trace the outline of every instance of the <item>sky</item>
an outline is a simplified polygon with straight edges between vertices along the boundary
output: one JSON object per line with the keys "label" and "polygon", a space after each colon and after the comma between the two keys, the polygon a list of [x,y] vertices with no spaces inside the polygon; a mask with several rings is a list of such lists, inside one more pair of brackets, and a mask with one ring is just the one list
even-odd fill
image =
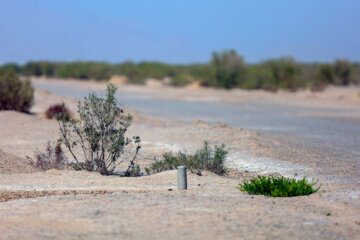
{"label": "sky", "polygon": [[283,56],[293,56],[296,60],[304,62],[329,62],[340,58],[360,62],[360,0],[304,0],[300,1],[278,0],[183,0],[179,1],[171,0],[12,0],[0,0],[0,64],[7,62],[25,63],[32,60],[69,61],[103,61],[118,63],[129,60],[136,62],[143,61],[157,61],[177,64],[203,63],[210,60],[212,52],[233,49],[245,58],[245,62],[254,63]]}

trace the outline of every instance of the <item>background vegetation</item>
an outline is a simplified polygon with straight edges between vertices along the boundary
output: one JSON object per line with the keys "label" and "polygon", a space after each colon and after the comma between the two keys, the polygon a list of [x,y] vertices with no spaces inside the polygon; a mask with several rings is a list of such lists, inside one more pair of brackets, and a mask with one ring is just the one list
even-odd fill
{"label": "background vegetation", "polygon": [[29,80],[21,81],[13,69],[9,68],[3,74],[0,70],[0,110],[13,110],[23,112],[28,112],[33,102],[34,90]]}
{"label": "background vegetation", "polygon": [[156,62],[143,62],[139,63],[127,62],[119,64],[112,64],[104,62],[50,62],[46,61],[30,62],[20,66],[20,65],[9,63],[0,67],[0,71],[5,71],[11,69],[20,74],[27,76],[41,76],[65,78],[93,79],[100,80],[107,80],[113,75],[119,74],[127,76],[132,83],[142,84],[148,78],[164,79],[166,76],[171,78],[170,84],[177,86],[183,86],[195,81],[201,82],[201,85],[224,88],[264,89],[274,91],[279,89],[296,90],[302,88],[310,88],[315,91],[321,90],[329,84],[338,85],[360,84],[360,63],[353,63],[346,60],[337,60],[332,63],[301,63],[290,57],[285,57],[267,60],[257,64],[249,64],[245,63],[243,57],[237,54],[234,50],[221,52],[214,52],[209,62],[204,64],[178,65],[173,65]]}

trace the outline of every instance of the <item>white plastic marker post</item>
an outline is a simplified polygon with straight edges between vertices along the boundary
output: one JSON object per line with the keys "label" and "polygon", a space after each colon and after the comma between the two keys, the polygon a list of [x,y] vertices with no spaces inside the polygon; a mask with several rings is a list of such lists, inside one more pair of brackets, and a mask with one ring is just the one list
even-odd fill
{"label": "white plastic marker post", "polygon": [[183,190],[187,189],[187,168],[184,166],[179,166],[177,169],[177,175],[178,179],[177,183],[178,187],[178,190]]}

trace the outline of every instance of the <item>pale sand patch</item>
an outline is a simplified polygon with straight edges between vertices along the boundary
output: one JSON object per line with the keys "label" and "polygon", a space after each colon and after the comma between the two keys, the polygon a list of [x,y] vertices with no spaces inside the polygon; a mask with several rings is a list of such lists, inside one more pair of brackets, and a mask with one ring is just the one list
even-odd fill
{"label": "pale sand patch", "polygon": [[17,156],[11,155],[13,154],[5,153],[1,148],[0,150],[0,173],[10,174],[17,173],[31,173],[36,171],[33,167],[29,165],[28,161]]}

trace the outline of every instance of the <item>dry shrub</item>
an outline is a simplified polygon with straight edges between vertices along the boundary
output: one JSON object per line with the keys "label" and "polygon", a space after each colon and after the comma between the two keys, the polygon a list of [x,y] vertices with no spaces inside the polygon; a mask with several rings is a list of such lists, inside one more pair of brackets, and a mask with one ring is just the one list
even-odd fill
{"label": "dry shrub", "polygon": [[46,148],[44,152],[36,151],[35,154],[35,160],[29,157],[27,157],[31,166],[44,171],[51,169],[56,169],[60,170],[65,169],[68,164],[68,161],[61,147],[60,143],[55,144],[51,144],[50,140],[46,146]]}
{"label": "dry shrub", "polygon": [[50,119],[54,119],[54,118],[58,120],[65,118],[68,119],[70,118],[70,111],[66,108],[64,103],[60,104],[56,104],[51,106],[46,110],[45,114],[46,118]]}

